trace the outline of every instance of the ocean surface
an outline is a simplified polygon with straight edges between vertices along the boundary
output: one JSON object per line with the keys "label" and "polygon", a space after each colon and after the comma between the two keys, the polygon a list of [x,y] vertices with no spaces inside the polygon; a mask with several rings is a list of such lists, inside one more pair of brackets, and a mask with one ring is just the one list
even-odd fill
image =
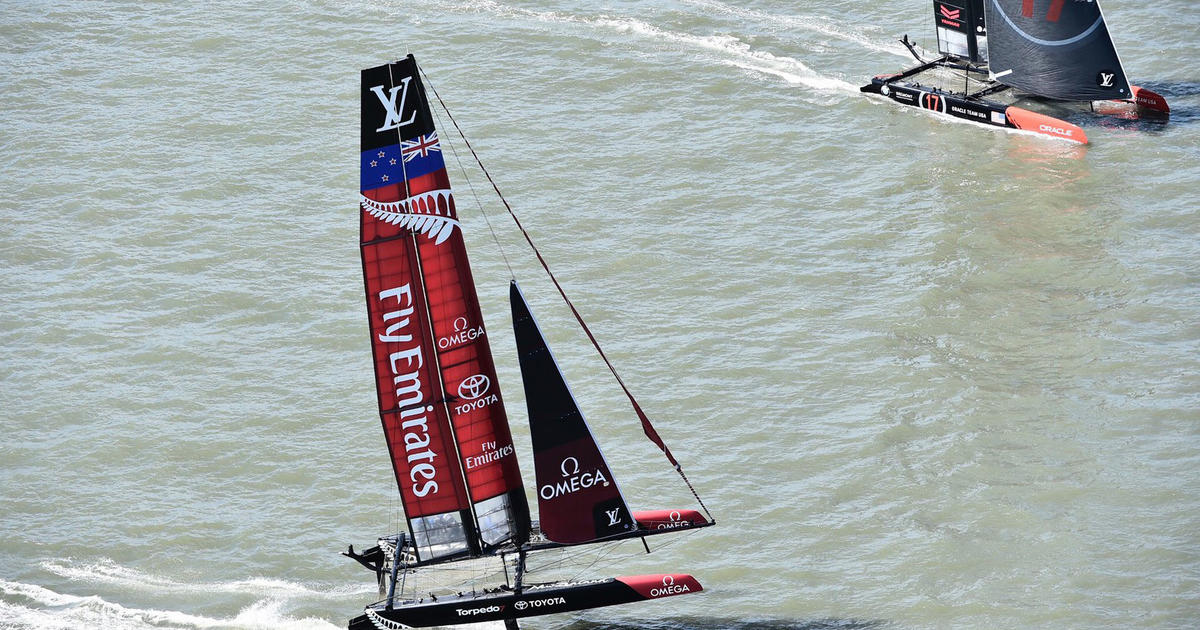
{"label": "ocean surface", "polygon": [[[872,76],[909,66],[901,34],[934,48],[929,2],[422,0],[205,3],[0,0],[0,629],[337,629],[375,598],[373,576],[339,554],[350,542],[362,549],[403,522],[377,416],[357,241],[359,70],[413,53],[719,523],[643,553],[635,542],[581,577],[689,571],[707,587],[704,594],[523,621],[529,629],[701,629],[1196,628],[1200,623],[1200,78],[1200,3],[1105,0],[1104,8],[1131,80],[1166,96],[1175,111],[1167,124],[1074,114],[1093,142],[1088,147],[940,119],[857,91]],[[458,150],[450,172],[525,476],[533,475],[506,298],[512,265],[634,509],[695,507],[690,493],[641,431],[621,392],[570,316],[442,113],[443,136]]]}

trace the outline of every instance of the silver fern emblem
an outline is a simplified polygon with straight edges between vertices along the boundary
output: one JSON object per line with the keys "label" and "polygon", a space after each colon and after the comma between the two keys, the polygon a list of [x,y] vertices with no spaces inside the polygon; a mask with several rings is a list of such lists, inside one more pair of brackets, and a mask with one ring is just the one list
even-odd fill
{"label": "silver fern emblem", "polygon": [[365,609],[366,617],[371,621],[374,626],[380,630],[406,630],[407,627],[402,624],[386,619],[379,615],[370,608]]}
{"label": "silver fern emblem", "polygon": [[449,214],[452,197],[451,189],[434,190],[414,195],[406,199],[393,202],[378,202],[360,194],[360,204],[363,210],[377,219],[415,232],[424,234],[439,244],[445,241],[459,224],[454,218],[442,215],[443,210]]}

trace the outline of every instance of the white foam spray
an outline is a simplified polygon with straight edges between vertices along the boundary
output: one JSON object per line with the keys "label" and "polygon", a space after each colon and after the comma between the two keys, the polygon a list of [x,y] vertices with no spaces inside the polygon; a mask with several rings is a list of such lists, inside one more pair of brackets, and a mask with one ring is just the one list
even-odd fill
{"label": "white foam spray", "polygon": [[231,617],[214,617],[163,608],[129,606],[95,595],[77,595],[59,592],[39,585],[0,579],[0,630],[49,630],[85,628],[102,628],[116,630],[139,630],[153,628],[173,628],[251,630],[332,630],[344,627],[324,619],[291,616],[288,612],[297,600],[326,599],[343,599],[351,595],[374,594],[374,589],[363,587],[323,587],[270,578],[252,578],[227,582],[206,582],[188,583],[131,569],[106,559],[88,562],[66,560],[43,560],[41,567],[51,573],[79,583],[84,591],[101,584],[167,597],[193,593],[202,604],[206,594],[240,594],[258,598]]}

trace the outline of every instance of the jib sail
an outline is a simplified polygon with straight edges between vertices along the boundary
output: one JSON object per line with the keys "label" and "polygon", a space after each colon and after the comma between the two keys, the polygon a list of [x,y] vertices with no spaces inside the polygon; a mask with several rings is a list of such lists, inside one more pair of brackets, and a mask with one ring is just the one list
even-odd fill
{"label": "jib sail", "polygon": [[579,543],[629,532],[637,527],[616,482],[575,401],[517,284],[509,286],[515,336],[526,397],[535,463],[540,527],[546,538],[559,543]]}
{"label": "jib sail", "polygon": [[985,0],[989,64],[994,79],[1029,93],[1064,100],[1096,100],[1127,99],[1131,97],[1130,87],[1107,28],[1098,1],[1056,0]]}
{"label": "jib sail", "polygon": [[362,71],[361,247],[380,413],[410,532],[421,560],[478,552],[486,546],[528,536],[528,514],[507,421],[500,395],[438,138],[415,60],[410,55],[407,59]]}

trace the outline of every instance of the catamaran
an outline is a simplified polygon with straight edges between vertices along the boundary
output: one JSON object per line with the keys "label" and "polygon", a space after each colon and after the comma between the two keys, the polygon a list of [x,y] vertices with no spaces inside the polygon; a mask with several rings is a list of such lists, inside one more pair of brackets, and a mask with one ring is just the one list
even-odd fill
{"label": "catamaran", "polygon": [[[667,457],[702,509],[631,510],[574,397],[515,278],[510,284],[512,319],[529,420],[539,520],[532,519],[493,360],[442,151],[443,146],[418,64],[412,56],[362,71],[360,243],[379,412],[407,526],[359,554],[351,545],[345,554],[374,572],[381,598],[348,623],[351,630],[378,630],[498,621],[515,630],[519,618],[655,599],[703,590],[692,575],[676,573],[581,579],[570,577],[532,583],[526,576],[542,572],[536,559],[550,553],[558,564],[567,551],[639,539],[649,553],[648,537],[697,529],[716,524],[679,464],[609,360],[502,195],[501,200],[567,305],[630,401],[645,434]],[[479,159],[434,89],[466,147]]]}
{"label": "catamaran", "polygon": [[884,95],[900,103],[983,124],[1024,130],[1080,143],[1088,143],[1085,131],[1075,124],[1014,105],[1039,98],[1090,103],[1094,111],[1111,104],[1119,104],[1127,116],[1148,115],[1163,117],[1171,111],[1163,97],[1149,90],[1129,84],[1097,0],[934,0],[933,7],[939,58],[924,60],[906,35],[902,41],[920,64],[902,72],[877,76],[860,91]]}

